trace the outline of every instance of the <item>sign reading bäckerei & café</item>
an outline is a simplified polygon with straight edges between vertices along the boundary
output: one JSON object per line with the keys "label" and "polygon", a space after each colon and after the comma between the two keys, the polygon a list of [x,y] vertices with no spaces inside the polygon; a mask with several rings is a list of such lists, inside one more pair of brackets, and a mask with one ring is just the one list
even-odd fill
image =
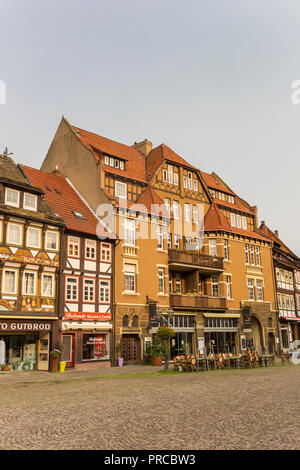
{"label": "sign reading b\u00e4ckerei & caf\u00e9", "polygon": [[107,321],[111,320],[111,313],[104,313],[96,312],[98,313],[84,312],[65,312],[64,315],[64,319],[67,320],[92,320]]}
{"label": "sign reading b\u00e4ckerei & caf\u00e9", "polygon": [[34,332],[50,332],[52,329],[52,323],[47,321],[25,320],[0,320],[0,332],[10,331],[25,332],[23,331]]}

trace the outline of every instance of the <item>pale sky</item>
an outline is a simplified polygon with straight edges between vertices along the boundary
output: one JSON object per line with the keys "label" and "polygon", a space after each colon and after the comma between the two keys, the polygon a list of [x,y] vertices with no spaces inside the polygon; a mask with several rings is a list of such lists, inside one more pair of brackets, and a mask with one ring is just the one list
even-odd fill
{"label": "pale sky", "polygon": [[156,146],[163,142],[191,163],[208,172],[215,171],[242,197],[258,208],[259,220],[265,220],[272,230],[278,229],[281,239],[300,256],[299,180],[300,176],[300,105],[291,104],[292,82],[300,79],[300,0],[105,0],[0,0],[0,80],[6,85],[6,104],[0,104],[0,152],[7,146],[14,155],[15,161],[39,168],[45,156],[63,113],[72,124],[129,145],[146,137]]}

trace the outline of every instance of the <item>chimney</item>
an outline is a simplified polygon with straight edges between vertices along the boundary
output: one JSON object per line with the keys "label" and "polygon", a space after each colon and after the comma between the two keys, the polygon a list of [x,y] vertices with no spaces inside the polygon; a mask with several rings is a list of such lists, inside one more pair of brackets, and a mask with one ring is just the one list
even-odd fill
{"label": "chimney", "polygon": [[265,226],[265,221],[261,221],[261,226]]}
{"label": "chimney", "polygon": [[136,141],[132,147],[137,149],[138,150],[146,156],[148,156],[148,155],[152,149],[152,143],[146,139],[144,141],[137,143]]}
{"label": "chimney", "polygon": [[278,236],[279,238],[279,234],[278,230],[274,230],[274,232],[277,238]]}
{"label": "chimney", "polygon": [[52,174],[56,175],[60,175],[61,174],[60,170],[59,170],[57,165],[56,164],[55,170],[52,171]]}

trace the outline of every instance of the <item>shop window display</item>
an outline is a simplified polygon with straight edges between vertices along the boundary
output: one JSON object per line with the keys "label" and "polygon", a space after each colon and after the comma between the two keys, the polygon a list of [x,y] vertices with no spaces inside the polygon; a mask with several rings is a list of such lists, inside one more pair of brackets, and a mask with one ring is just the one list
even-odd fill
{"label": "shop window display", "polygon": [[0,365],[2,369],[10,370],[14,371],[19,370],[34,370],[36,367],[36,339],[34,336],[26,335],[4,335],[0,337]]}
{"label": "shop window display", "polygon": [[108,344],[108,340],[107,335],[103,334],[84,334],[83,337],[83,358],[82,356],[83,361],[100,360],[105,359],[109,359]]}

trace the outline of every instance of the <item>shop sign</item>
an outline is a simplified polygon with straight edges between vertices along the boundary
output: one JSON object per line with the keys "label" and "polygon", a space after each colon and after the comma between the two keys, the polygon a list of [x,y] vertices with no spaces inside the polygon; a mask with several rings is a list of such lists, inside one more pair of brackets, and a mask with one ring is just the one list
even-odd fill
{"label": "shop sign", "polygon": [[111,320],[111,313],[100,313],[80,312],[65,312],[64,317],[65,320],[86,320],[107,321]]}
{"label": "shop sign", "polygon": [[52,329],[52,323],[50,322],[39,321],[11,320],[0,321],[0,331],[2,332],[9,331],[9,332],[13,331],[17,331],[40,332],[50,332]]}

